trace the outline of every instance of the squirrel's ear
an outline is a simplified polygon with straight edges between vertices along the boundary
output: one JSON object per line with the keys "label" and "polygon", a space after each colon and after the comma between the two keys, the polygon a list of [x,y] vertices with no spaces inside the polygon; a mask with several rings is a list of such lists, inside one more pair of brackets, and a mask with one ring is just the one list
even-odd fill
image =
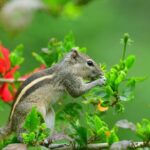
{"label": "squirrel's ear", "polygon": [[77,57],[78,57],[79,54],[77,48],[72,48],[71,51],[71,57],[75,59]]}

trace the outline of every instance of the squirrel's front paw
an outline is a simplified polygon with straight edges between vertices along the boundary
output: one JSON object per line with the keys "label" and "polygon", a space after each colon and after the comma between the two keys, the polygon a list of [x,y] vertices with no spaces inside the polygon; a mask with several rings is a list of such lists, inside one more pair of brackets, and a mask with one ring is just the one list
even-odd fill
{"label": "squirrel's front paw", "polygon": [[106,78],[103,76],[102,78],[98,79],[98,83],[100,86],[105,85],[106,81]]}

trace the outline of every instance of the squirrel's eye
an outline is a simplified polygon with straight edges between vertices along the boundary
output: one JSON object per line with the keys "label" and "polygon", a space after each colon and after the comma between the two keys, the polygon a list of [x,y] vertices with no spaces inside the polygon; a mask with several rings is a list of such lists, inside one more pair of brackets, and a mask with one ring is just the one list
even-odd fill
{"label": "squirrel's eye", "polygon": [[87,63],[89,66],[94,66],[93,62],[90,60],[88,60]]}

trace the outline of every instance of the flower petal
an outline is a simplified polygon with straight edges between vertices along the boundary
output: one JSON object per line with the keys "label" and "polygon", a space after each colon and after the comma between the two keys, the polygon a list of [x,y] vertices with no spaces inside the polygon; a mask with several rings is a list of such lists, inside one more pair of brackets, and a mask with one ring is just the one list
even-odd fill
{"label": "flower petal", "polygon": [[19,66],[16,66],[13,68],[8,72],[6,74],[4,77],[7,78],[13,78],[15,76],[13,76],[15,72],[19,69]]}
{"label": "flower petal", "polygon": [[101,101],[100,100],[97,106],[98,110],[102,112],[109,110],[108,109],[108,107],[104,107],[101,105]]}
{"label": "flower petal", "polygon": [[13,101],[13,97],[14,98],[12,94],[9,90],[8,83],[5,83],[5,85],[4,83],[0,89],[0,95],[1,99],[5,102],[9,102]]}
{"label": "flower petal", "polygon": [[1,55],[0,62],[0,73],[4,74],[10,69],[11,65],[9,58],[9,54],[10,56],[9,50],[2,46],[2,44],[0,44],[0,57]]}

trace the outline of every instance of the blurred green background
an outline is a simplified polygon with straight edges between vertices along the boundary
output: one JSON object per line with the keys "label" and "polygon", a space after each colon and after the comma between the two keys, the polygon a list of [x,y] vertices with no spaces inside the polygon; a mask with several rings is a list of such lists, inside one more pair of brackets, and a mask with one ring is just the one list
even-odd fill
{"label": "blurred green background", "polygon": [[[59,39],[63,39],[63,37],[71,31],[74,33],[77,45],[87,47],[89,55],[98,62],[107,64],[108,68],[117,63],[122,53],[122,47],[123,47],[120,43],[120,39],[125,32],[129,33],[134,42],[131,46],[128,46],[127,51],[128,54],[136,54],[136,62],[130,73],[131,75],[138,76],[148,76],[149,78],[150,72],[149,68],[150,60],[150,11],[149,7],[150,5],[150,1],[146,0],[102,0],[94,0],[83,7],[81,11],[81,16],[74,20],[70,20],[64,17],[53,17],[43,12],[37,12],[31,24],[22,32],[16,36],[12,36],[1,27],[0,30],[0,39],[5,46],[11,50],[15,48],[20,43],[24,44],[25,48],[24,55],[26,59],[21,68],[22,73],[28,72],[32,70],[35,66],[39,65],[31,55],[32,51],[40,51],[42,48],[47,46],[47,42],[51,37],[55,37]],[[128,102],[126,102],[125,106],[126,108],[124,113],[119,114],[115,114],[113,110],[108,111],[104,117],[104,119],[111,127],[117,120],[122,119],[127,119],[134,122],[140,121],[143,118],[150,118],[150,101],[149,97],[150,91],[149,84],[150,86],[150,79],[148,78],[147,80],[139,84],[136,88],[135,95],[135,100]],[[4,125],[8,117],[9,111],[6,105],[6,109],[0,111],[0,125]],[[131,139],[132,137],[130,133],[131,132],[121,131],[121,137]]]}

